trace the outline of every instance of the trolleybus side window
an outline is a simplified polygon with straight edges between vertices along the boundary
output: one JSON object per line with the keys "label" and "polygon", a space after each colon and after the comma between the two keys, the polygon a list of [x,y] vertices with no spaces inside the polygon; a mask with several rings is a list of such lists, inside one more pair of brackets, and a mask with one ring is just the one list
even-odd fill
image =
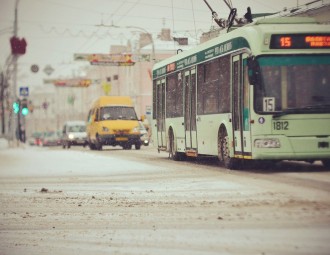
{"label": "trolleybus side window", "polygon": [[175,102],[176,98],[176,80],[174,74],[167,76],[166,97],[166,116],[167,118],[171,118],[176,116],[176,106]]}
{"label": "trolleybus side window", "polygon": [[198,85],[197,90],[197,114],[202,115],[204,111],[203,110],[203,93],[204,75],[205,77],[204,70],[204,64],[200,64],[202,65],[198,65],[197,70],[198,75],[197,76],[198,81],[197,82]]}
{"label": "trolleybus side window", "polygon": [[205,114],[216,113],[218,108],[218,85],[216,82],[216,76],[218,73],[218,59],[211,61],[206,63],[199,66],[199,87],[198,92],[199,110],[199,114]]}
{"label": "trolleybus side window", "polygon": [[165,84],[162,79],[161,84],[157,84],[157,122],[158,122],[157,125],[159,131],[161,131],[165,130],[165,125],[164,121],[165,117]]}
{"label": "trolleybus side window", "polygon": [[229,112],[230,106],[229,104],[230,100],[230,61],[229,55],[221,58],[213,60],[198,66],[198,91],[197,104],[198,114],[206,114],[219,113]]}
{"label": "trolleybus side window", "polygon": [[219,87],[218,84],[219,76],[218,78],[219,68],[219,60],[217,59],[210,62],[204,66],[205,70],[205,74],[204,79],[205,81],[204,86],[205,90],[202,92],[206,93],[204,95],[204,103],[203,107],[205,115],[206,114],[213,113],[217,113],[218,109],[218,97],[219,93],[218,91]]}
{"label": "trolleybus side window", "polygon": [[219,91],[219,112],[222,113],[226,113],[230,111],[230,56],[228,55],[221,58],[220,59],[220,63]]}
{"label": "trolleybus side window", "polygon": [[172,74],[167,77],[166,96],[166,117],[170,118],[175,117],[180,117],[183,115],[182,100],[183,100],[182,95],[183,91],[182,86],[182,82],[181,73],[176,73]]}

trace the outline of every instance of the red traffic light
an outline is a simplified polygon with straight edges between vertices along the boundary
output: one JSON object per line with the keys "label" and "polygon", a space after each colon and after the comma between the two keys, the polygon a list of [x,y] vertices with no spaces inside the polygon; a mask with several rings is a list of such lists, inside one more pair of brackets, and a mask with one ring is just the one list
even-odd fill
{"label": "red traffic light", "polygon": [[13,55],[24,55],[26,53],[26,49],[27,43],[25,39],[24,38],[20,39],[14,36],[10,38],[11,50]]}

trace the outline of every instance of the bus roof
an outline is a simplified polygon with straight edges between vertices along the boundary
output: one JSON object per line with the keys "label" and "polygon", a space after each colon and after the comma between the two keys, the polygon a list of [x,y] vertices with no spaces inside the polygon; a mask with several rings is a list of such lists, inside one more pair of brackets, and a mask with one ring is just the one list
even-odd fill
{"label": "bus roof", "polygon": [[[175,63],[183,68],[189,66],[193,62],[196,64],[213,58],[220,55],[224,55],[236,50],[245,48],[250,50],[254,55],[258,55],[262,52],[269,52],[269,45],[265,43],[270,39],[271,34],[292,33],[292,34],[303,33],[330,33],[330,25],[322,24],[317,23],[313,18],[305,17],[282,17],[278,18],[266,18],[257,20],[254,22],[233,30],[227,33],[221,34],[217,37],[199,45],[189,50],[185,51],[161,61],[155,64],[153,68],[153,75],[156,77],[162,76],[167,71],[163,68],[172,63]],[[317,49],[321,52],[329,52],[329,49]],[[292,51],[293,53],[297,53],[300,50]],[[157,68],[159,70],[164,69],[157,73],[156,72]],[[232,45],[227,45],[229,41]],[[181,69],[180,67],[175,70]]]}
{"label": "bus roof", "polygon": [[275,18],[265,18],[256,20],[253,24],[257,25],[262,24],[318,24],[314,18],[306,17],[277,17]]}

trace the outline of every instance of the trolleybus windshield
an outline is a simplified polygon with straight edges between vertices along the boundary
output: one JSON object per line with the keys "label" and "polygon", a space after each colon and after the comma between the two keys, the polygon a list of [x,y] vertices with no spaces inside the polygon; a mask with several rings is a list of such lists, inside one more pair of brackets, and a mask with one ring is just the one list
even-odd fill
{"label": "trolleybus windshield", "polygon": [[260,75],[258,84],[255,87],[255,110],[259,113],[283,114],[288,113],[319,113],[330,112],[330,55],[287,55],[285,56],[263,56],[258,58],[258,62],[260,66]]}

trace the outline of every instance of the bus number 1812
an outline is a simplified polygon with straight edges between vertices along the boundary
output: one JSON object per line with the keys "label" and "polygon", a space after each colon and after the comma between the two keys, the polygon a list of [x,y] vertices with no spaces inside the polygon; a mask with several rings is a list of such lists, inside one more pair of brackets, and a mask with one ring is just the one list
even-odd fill
{"label": "bus number 1812", "polygon": [[275,121],[274,123],[273,121],[273,126],[274,130],[289,130],[289,122],[287,121]]}

